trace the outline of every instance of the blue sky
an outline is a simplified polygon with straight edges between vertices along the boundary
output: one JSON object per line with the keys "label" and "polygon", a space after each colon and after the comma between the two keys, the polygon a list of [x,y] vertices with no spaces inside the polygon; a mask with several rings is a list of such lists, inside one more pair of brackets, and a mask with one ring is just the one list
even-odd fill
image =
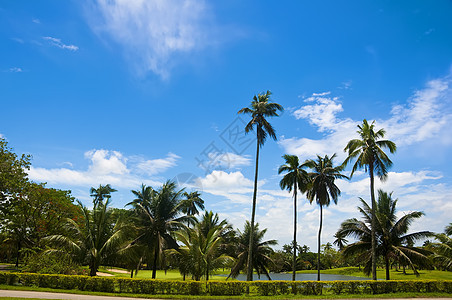
{"label": "blue sky", "polygon": [[[137,1],[114,0],[70,1],[0,1],[0,133],[18,153],[33,154],[33,166],[28,176],[36,182],[47,182],[50,187],[73,190],[73,195],[90,206],[89,187],[109,183],[119,191],[112,198],[115,206],[121,207],[132,199],[131,189],[138,189],[142,183],[157,187],[167,180],[175,178],[188,189],[201,189],[207,209],[215,211],[239,228],[250,216],[255,153],[253,137],[240,131],[248,117],[237,118],[237,111],[248,105],[255,94],[269,90],[273,92],[272,99],[285,107],[284,113],[271,121],[277,131],[278,141],[267,141],[261,152],[257,220],[268,232],[267,237],[279,240],[281,246],[292,239],[292,200],[289,193],[280,190],[277,170],[285,153],[299,155],[302,161],[320,155],[338,153],[337,164],[345,158],[343,149],[348,140],[355,137],[356,127],[363,119],[376,120],[377,128],[386,128],[388,138],[398,143],[398,152],[391,157],[394,163],[387,182],[376,184],[398,198],[399,213],[422,209],[427,215],[413,226],[413,230],[426,229],[439,232],[450,222],[452,178],[450,159],[452,139],[452,1],[348,1],[339,3],[335,1]],[[359,171],[350,182],[338,181],[342,194],[337,206],[333,205],[325,210],[323,242],[333,241],[332,235],[345,218],[357,217],[358,197],[368,198],[368,177]],[[302,197],[299,201],[299,242],[315,249],[319,209]]]}

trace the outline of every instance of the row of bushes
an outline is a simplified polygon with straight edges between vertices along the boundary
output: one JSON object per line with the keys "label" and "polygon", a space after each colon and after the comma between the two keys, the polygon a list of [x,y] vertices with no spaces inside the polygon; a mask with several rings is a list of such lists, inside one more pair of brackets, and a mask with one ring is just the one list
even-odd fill
{"label": "row of bushes", "polygon": [[382,281],[295,281],[255,281],[251,282],[237,281],[211,281],[207,282],[141,279],[131,278],[93,277],[77,275],[53,275],[26,273],[18,273],[0,272],[0,284],[32,286],[63,289],[76,289],[86,291],[121,293],[150,294],[191,295],[244,295],[248,286],[251,294],[264,296],[273,295],[295,294],[312,295],[319,295],[323,293],[344,294],[374,294],[406,292],[428,293],[432,292],[441,293],[452,293],[452,280]]}

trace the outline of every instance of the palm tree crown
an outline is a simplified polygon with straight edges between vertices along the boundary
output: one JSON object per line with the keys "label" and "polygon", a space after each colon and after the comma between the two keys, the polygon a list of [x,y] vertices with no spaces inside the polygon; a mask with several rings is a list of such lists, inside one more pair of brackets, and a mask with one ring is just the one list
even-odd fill
{"label": "palm tree crown", "polygon": [[280,104],[276,103],[269,102],[271,94],[268,90],[265,94],[259,94],[254,96],[252,101],[250,107],[246,107],[241,109],[238,113],[250,114],[252,119],[248,123],[245,128],[246,133],[250,132],[256,127],[258,145],[262,147],[265,142],[268,134],[272,139],[276,140],[276,136],[275,131],[271,124],[266,120],[267,117],[271,117],[278,116],[278,111],[283,111],[283,108]]}

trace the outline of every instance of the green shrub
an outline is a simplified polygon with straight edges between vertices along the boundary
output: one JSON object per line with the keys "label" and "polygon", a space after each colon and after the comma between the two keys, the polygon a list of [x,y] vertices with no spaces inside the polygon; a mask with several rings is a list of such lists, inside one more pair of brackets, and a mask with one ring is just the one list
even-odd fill
{"label": "green shrub", "polygon": [[190,295],[240,296],[245,294],[248,286],[251,294],[256,294],[260,296],[269,296],[295,294],[310,295],[321,295],[325,290],[335,294],[358,294],[362,293],[371,294],[406,293],[452,293],[452,280],[427,280],[405,281],[400,280],[382,281],[332,281],[328,282],[306,281],[255,281],[251,282],[235,281],[211,281],[207,282],[193,281],[182,281],[128,278],[94,277],[79,275],[70,275],[0,272],[0,284],[14,285],[19,284],[26,286],[33,286],[49,288],[72,289],[101,292],[147,294]]}
{"label": "green shrub", "polygon": [[87,275],[87,271],[80,266],[74,263],[71,258],[68,254],[54,253],[49,253],[41,252],[41,253],[30,256],[27,260],[25,265],[22,270],[22,271],[31,273],[50,274],[82,275]]}

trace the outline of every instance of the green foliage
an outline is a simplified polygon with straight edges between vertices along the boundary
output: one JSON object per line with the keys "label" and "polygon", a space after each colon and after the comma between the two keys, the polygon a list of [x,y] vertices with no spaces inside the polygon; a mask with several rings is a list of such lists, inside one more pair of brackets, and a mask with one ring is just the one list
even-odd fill
{"label": "green foliage", "polygon": [[45,274],[54,274],[77,275],[86,275],[87,271],[78,265],[73,262],[71,258],[68,254],[62,253],[57,254],[55,253],[47,254],[43,253],[39,253],[30,257],[27,261],[25,266],[21,270],[25,272]]}
{"label": "green foliage", "polygon": [[144,294],[190,295],[240,296],[245,295],[248,286],[251,295],[264,296],[270,296],[296,294],[301,295],[319,295],[334,294],[338,295],[357,294],[419,293],[452,293],[452,280],[419,280],[411,281],[407,280],[373,281],[322,281],[318,282],[312,281],[256,281],[252,282],[236,281],[211,281],[207,283],[192,281],[183,281],[102,277],[94,277],[75,275],[48,275],[40,274],[0,272],[0,284],[29,286],[65,289],[77,289],[83,291]]}

